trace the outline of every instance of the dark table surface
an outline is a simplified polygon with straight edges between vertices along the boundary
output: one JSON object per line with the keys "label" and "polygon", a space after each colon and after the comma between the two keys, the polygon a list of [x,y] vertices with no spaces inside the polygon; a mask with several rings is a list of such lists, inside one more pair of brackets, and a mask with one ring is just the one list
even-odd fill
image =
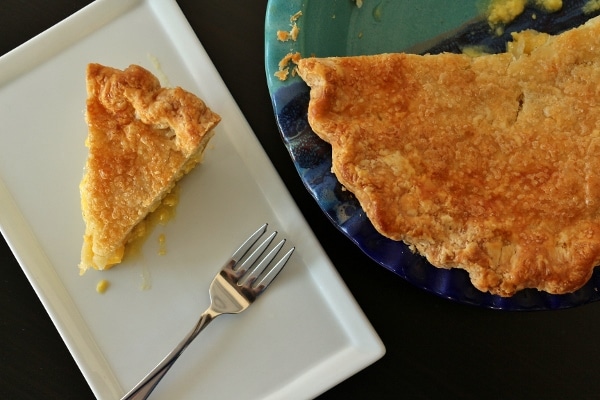
{"label": "dark table surface", "polygon": [[[323,394],[322,399],[352,398],[497,399],[565,399],[600,398],[600,347],[594,344],[600,336],[600,302],[567,310],[536,312],[511,312],[495,311],[453,303],[420,290],[380,267],[365,256],[330,223],[304,188],[279,137],[265,80],[263,39],[264,21],[267,0],[179,0],[179,4],[232,94],[325,250],[386,346],[388,352],[382,359]],[[52,323],[4,240],[0,238],[0,262],[2,269],[0,284],[0,399],[89,399],[93,395]],[[0,0],[0,55],[9,51],[88,4],[90,0]]]}

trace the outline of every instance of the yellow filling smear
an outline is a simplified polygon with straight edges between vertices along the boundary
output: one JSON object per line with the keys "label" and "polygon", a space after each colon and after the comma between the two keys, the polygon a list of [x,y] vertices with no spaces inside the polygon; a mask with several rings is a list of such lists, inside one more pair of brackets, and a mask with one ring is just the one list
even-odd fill
{"label": "yellow filling smear", "polygon": [[158,207],[136,226],[131,233],[128,243],[125,249],[125,256],[128,257],[138,256],[141,252],[142,247],[148,237],[157,225],[164,225],[174,217],[176,213],[176,206],[178,205],[180,192],[179,185],[175,185],[171,192],[165,196]]}
{"label": "yellow filling smear", "polygon": [[[516,18],[523,13],[527,4],[530,4],[537,8],[549,13],[556,12],[562,9],[563,5],[563,0],[491,0],[487,9],[487,17],[488,23],[498,36],[505,32],[503,27],[510,23]],[[600,0],[591,0],[597,2]]]}
{"label": "yellow filling smear", "polygon": [[600,10],[600,0],[589,0],[583,7],[582,9],[585,14],[593,13],[594,12]]}

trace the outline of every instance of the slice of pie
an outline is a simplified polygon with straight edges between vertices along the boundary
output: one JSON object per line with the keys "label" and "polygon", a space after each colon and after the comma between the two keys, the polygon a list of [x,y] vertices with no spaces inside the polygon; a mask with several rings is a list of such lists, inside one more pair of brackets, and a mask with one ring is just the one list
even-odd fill
{"label": "slice of pie", "polygon": [[333,170],[340,182],[356,196],[370,220],[379,232],[392,239],[404,241],[439,268],[464,268],[478,289],[507,297],[524,288],[536,288],[555,294],[575,291],[587,282],[600,259],[600,18],[595,18],[580,27],[554,37],[529,31],[515,35],[507,53],[472,58],[457,54],[426,55],[394,54],[340,58],[305,58],[298,63],[299,74],[311,88],[308,118],[313,130],[332,146]]}
{"label": "slice of pie", "polygon": [[79,273],[83,273],[90,267],[102,270],[121,262],[125,246],[130,238],[133,228],[158,207],[161,201],[172,189],[177,181],[201,161],[204,150],[214,132],[213,128],[219,123],[220,117],[209,109],[197,96],[180,88],[162,88],[157,78],[140,66],[132,65],[123,71],[97,64],[89,64],[87,68],[87,107],[86,118],[89,129],[86,144],[89,148],[85,174],[80,185],[82,212],[86,226]]}

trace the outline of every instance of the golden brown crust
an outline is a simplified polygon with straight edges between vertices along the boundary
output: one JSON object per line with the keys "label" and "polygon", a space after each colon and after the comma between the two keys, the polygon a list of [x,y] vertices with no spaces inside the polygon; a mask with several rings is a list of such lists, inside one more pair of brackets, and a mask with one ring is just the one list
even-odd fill
{"label": "golden brown crust", "polygon": [[86,224],[80,269],[82,274],[88,268],[104,269],[121,261],[124,246],[132,229],[152,211],[180,178],[198,163],[220,117],[212,111],[196,96],[179,88],[162,88],[157,78],[148,71],[136,65],[132,65],[123,71],[97,64],[89,64],[87,70],[87,90],[88,94],[86,118],[89,130],[86,144],[89,148],[86,172],[80,186],[83,216]]}
{"label": "golden brown crust", "polygon": [[581,27],[556,36],[526,32],[516,35],[508,53],[473,58],[455,54],[429,55],[392,54],[326,59],[309,58],[299,61],[299,74],[312,87],[308,115],[313,130],[333,146],[333,169],[340,182],[355,194],[374,226],[385,236],[408,243],[439,268],[466,268],[476,288],[507,297],[524,288],[537,288],[554,294],[575,291],[590,278],[594,266],[600,262],[600,75],[600,19],[596,18]]}

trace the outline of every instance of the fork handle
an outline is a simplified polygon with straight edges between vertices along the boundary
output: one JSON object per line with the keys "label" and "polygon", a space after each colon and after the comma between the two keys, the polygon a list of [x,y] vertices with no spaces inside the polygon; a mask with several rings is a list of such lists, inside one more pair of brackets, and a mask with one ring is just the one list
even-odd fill
{"label": "fork handle", "polygon": [[151,371],[132,389],[120,400],[143,400],[147,398],[156,386],[191,342],[195,339],[202,330],[220,314],[208,309],[201,316],[197,324],[175,348]]}

